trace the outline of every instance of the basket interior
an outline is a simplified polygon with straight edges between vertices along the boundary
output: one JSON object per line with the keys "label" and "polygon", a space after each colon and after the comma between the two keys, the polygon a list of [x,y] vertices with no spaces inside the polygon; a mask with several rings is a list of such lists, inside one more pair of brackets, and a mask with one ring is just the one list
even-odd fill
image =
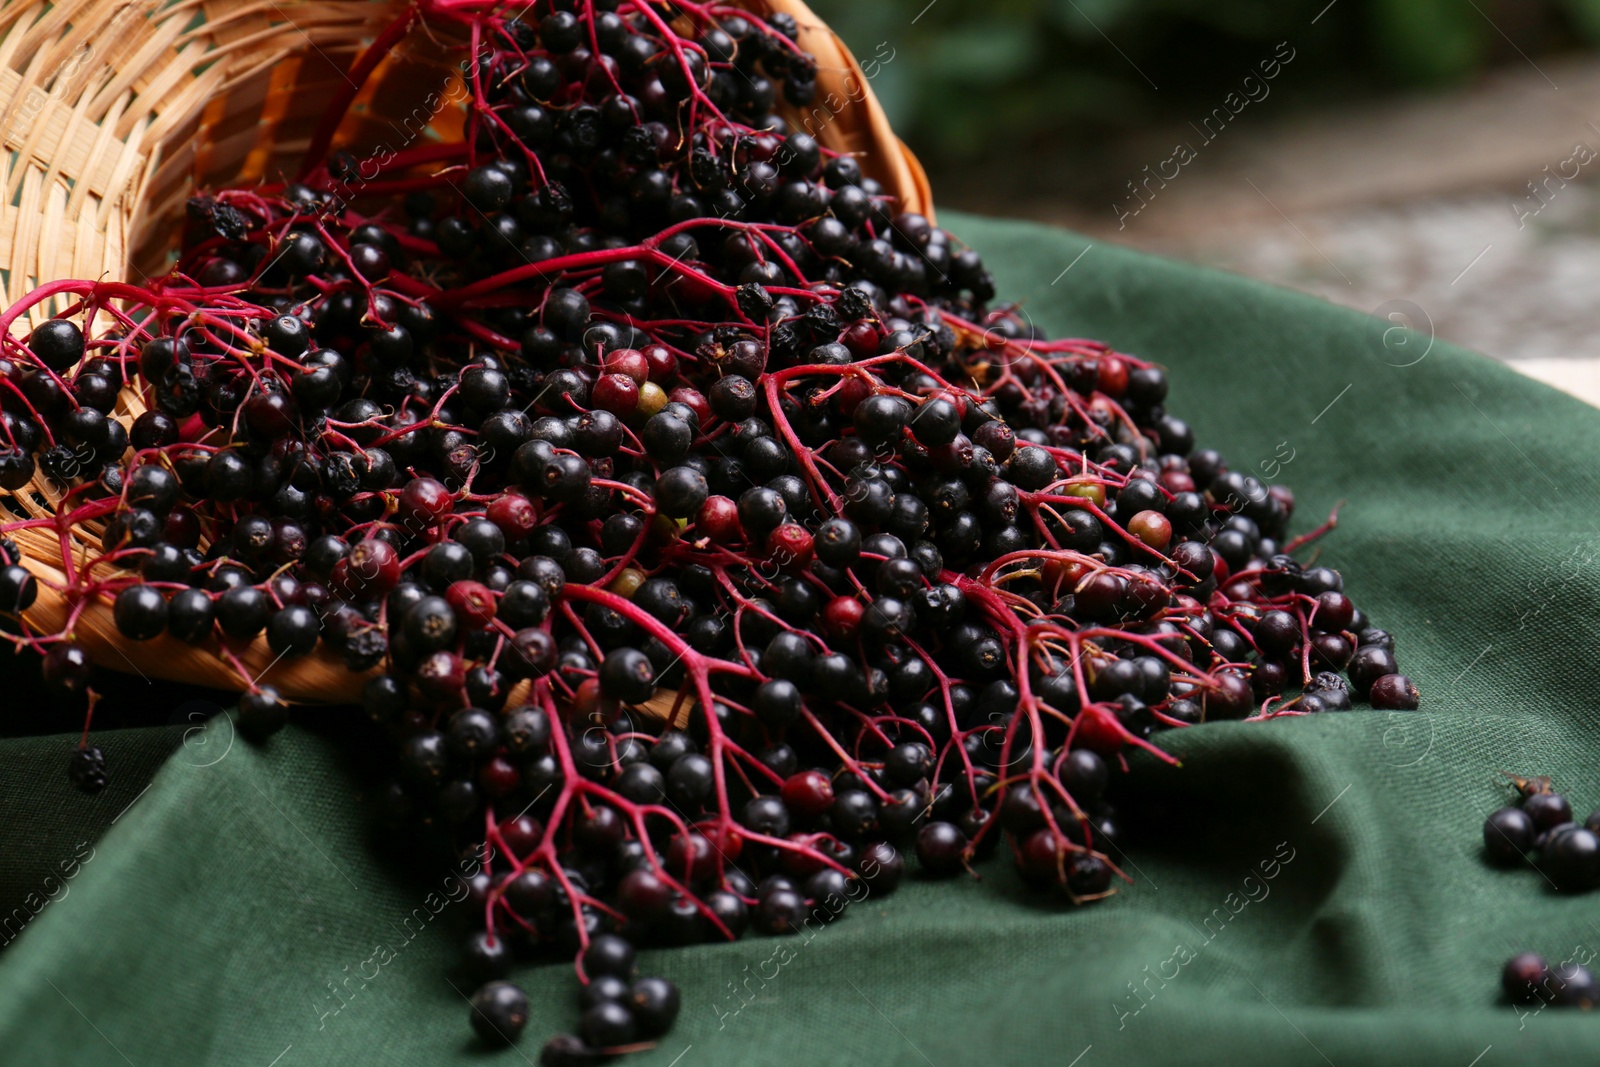
{"label": "basket interior", "polygon": [[[222,187],[293,180],[331,99],[350,87],[345,74],[371,39],[371,32],[327,47],[302,47],[245,74],[222,96],[209,100],[185,116],[181,125],[157,147],[158,164],[144,194],[133,207],[131,264],[153,274],[168,267],[182,226],[186,200],[196,192]],[[332,142],[361,156],[399,150],[430,141],[459,137],[464,113],[460,68],[436,32],[414,32],[386,58],[364,85]],[[369,30],[386,23],[396,4],[368,4],[386,12]]]}
{"label": "basket interior", "polygon": [[[0,281],[8,305],[43,282],[61,278],[156,277],[171,263],[188,197],[207,188],[292,179],[331,99],[348,85],[344,71],[404,6],[392,0],[328,0],[318,3],[160,3],[93,0],[51,6],[18,4],[0,14],[0,137],[4,143],[5,200],[0,207]],[[430,106],[459,75],[436,28],[409,34],[376,71],[338,132],[335,144],[357,148],[400,147],[426,137],[460,135],[460,108]]]}

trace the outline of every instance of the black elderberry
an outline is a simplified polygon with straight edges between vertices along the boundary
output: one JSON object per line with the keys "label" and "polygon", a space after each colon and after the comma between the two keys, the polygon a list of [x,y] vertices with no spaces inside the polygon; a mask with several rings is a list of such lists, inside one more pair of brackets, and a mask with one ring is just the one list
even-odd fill
{"label": "black elderberry", "polygon": [[617,1001],[603,1001],[588,1009],[580,1021],[580,1034],[587,1043],[595,1047],[606,1048],[624,1045],[632,1041],[636,1032],[636,1025],[632,1013],[624,1003]]}
{"label": "black elderberry", "polygon": [[268,686],[259,686],[240,697],[237,712],[239,728],[246,736],[259,741],[282,729],[288,722],[289,708],[275,688]]}
{"label": "black elderberry", "polygon": [[479,761],[491,756],[500,738],[500,730],[495,716],[481,708],[469,707],[453,712],[446,725],[445,734],[451,751],[457,758],[467,762]]}
{"label": "black elderberry", "polygon": [[415,785],[421,787],[436,786],[442,782],[450,763],[450,758],[446,740],[442,734],[435,732],[416,734],[407,740],[402,749],[400,764],[402,773]]}
{"label": "black elderberry", "polygon": [[802,712],[803,704],[800,689],[791,681],[781,678],[775,678],[764,683],[758,688],[752,703],[752,709],[761,721],[774,728],[785,726],[798,720]]}
{"label": "black elderberry", "polygon": [[696,811],[711,798],[715,785],[714,770],[709,759],[697,753],[686,753],[674,761],[666,772],[668,798],[682,810]]}
{"label": "black elderberry", "polygon": [[598,1004],[623,1001],[627,996],[628,984],[624,977],[606,973],[590,973],[585,969],[589,980],[579,988],[578,1001],[580,1011],[586,1011]]}
{"label": "black elderberry", "polygon": [[505,978],[511,967],[512,955],[509,943],[505,936],[482,930],[470,934],[463,945],[460,968],[464,976],[475,984]]}
{"label": "black elderberry", "polygon": [[962,868],[967,840],[957,827],[947,822],[934,821],[925,824],[918,833],[916,843],[917,857],[924,871],[933,876],[939,877],[953,875]]}
{"label": "black elderberry", "polygon": [[1573,827],[1568,829],[1552,831],[1542,849],[1540,867],[1561,890],[1568,891],[1582,891],[1594,888],[1600,881],[1600,835],[1584,827]]}
{"label": "black elderberry", "polygon": [[1559,1006],[1580,1008],[1586,1011],[1600,1002],[1600,983],[1587,967],[1571,963],[1564,963],[1554,968],[1552,974],[1558,986],[1555,996],[1555,1003]]}
{"label": "black elderberry", "polygon": [[104,790],[109,782],[106,757],[100,746],[83,744],[72,750],[69,757],[68,772],[69,781],[79,791],[89,794],[95,794]]}
{"label": "black elderberry", "polygon": [[1514,1003],[1529,1003],[1544,998],[1549,969],[1544,959],[1535,953],[1525,952],[1512,957],[1505,965],[1502,972],[1502,987],[1508,998]]}
{"label": "black elderberry", "polygon": [[454,611],[444,598],[436,596],[424,596],[405,611],[403,623],[403,631],[408,641],[420,652],[439,651],[453,644],[458,632],[458,622]]}
{"label": "black elderberry", "polygon": [[142,641],[154,638],[165,630],[167,621],[167,601],[156,588],[146,585],[134,585],[126,588],[117,595],[113,605],[113,617],[119,632],[131,640]]}
{"label": "black elderberry", "polygon": [[904,861],[897,849],[887,842],[875,842],[864,847],[856,861],[856,868],[862,879],[874,894],[889,895],[897,889],[904,872]]}
{"label": "black elderberry", "polygon": [[636,804],[659,804],[665,799],[665,776],[652,764],[640,762],[629,765],[619,774],[612,786],[619,795]]}
{"label": "black elderberry", "polygon": [[213,599],[205,592],[198,589],[185,589],[174,593],[167,606],[167,628],[172,635],[186,642],[195,643],[205,639],[211,635],[215,619],[215,609]]}
{"label": "black elderberry", "polygon": [[541,1067],[589,1067],[610,1060],[610,1054],[591,1047],[575,1034],[557,1034],[550,1038],[541,1049],[539,1061]]}
{"label": "black elderberry", "polygon": [[615,934],[602,934],[591,941],[580,959],[585,973],[591,977],[605,975],[623,979],[630,979],[635,968],[636,955],[633,945],[625,939]]}
{"label": "black elderberry", "polygon": [[1532,848],[1536,831],[1534,824],[1528,813],[1519,808],[1507,807],[1495,812],[1486,820],[1483,831],[1486,855],[1495,864],[1505,866],[1516,865],[1523,862],[1528,851]]}
{"label": "black elderberry", "polygon": [[58,373],[67,371],[82,359],[85,351],[85,339],[79,327],[69,320],[56,318],[42,323],[33,332],[28,341],[28,348],[44,366]]}
{"label": "black elderberry", "polygon": [[305,321],[299,317],[291,314],[283,314],[270,319],[262,326],[262,336],[272,351],[289,359],[299,359],[307,350],[311,340],[310,330]]}
{"label": "black elderberry", "polygon": [[771,935],[785,935],[798,932],[798,925],[805,913],[805,898],[790,885],[781,883],[768,886],[760,891],[753,917],[753,925],[762,932]]}
{"label": "black elderberry", "polygon": [[473,564],[482,566],[501,556],[506,546],[505,535],[495,523],[483,518],[471,518],[454,528],[451,535],[454,542],[467,549]]}
{"label": "black elderberry", "polygon": [[1100,857],[1080,852],[1066,862],[1066,890],[1075,897],[1091,897],[1103,894],[1109,890],[1113,874],[1109,865]]}
{"label": "black elderberry", "polygon": [[253,638],[266,627],[271,609],[270,599],[259,588],[245,585],[228,589],[215,601],[216,618],[224,633],[231,637],[242,640]]}
{"label": "black elderberry", "polygon": [[669,469],[655,483],[653,493],[659,512],[671,518],[689,518],[697,513],[709,495],[709,485],[703,473],[690,467],[680,466]]}
{"label": "black elderberry", "polygon": [[1537,792],[1525,797],[1520,808],[1529,816],[1536,832],[1547,831],[1560,824],[1572,822],[1572,810],[1569,802],[1565,796],[1551,792]]}
{"label": "black elderberry", "polygon": [[740,497],[738,503],[739,520],[744,529],[754,535],[763,535],[777,528],[783,521],[787,512],[785,501],[780,493],[767,487],[757,486],[745,491]]}
{"label": "black elderberry", "polygon": [[647,656],[637,648],[619,648],[607,653],[599,671],[601,690],[606,695],[626,703],[642,703],[650,699],[654,691],[655,679],[655,670]]}
{"label": "black elderberry", "polygon": [[925,744],[916,741],[900,743],[890,749],[885,758],[885,773],[890,782],[903,786],[907,786],[930,775],[934,765],[934,754]]}
{"label": "black elderberry", "polygon": [[481,1041],[492,1046],[514,1045],[527,1021],[529,1008],[526,994],[514,984],[503,981],[493,981],[479,988],[470,998],[472,1026]]}

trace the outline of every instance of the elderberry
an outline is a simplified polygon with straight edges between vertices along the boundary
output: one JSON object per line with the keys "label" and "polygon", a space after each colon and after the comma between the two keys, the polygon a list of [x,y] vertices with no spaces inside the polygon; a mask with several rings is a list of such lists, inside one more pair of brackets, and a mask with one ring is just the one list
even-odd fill
{"label": "elderberry", "polygon": [[[480,53],[466,62],[470,144],[438,142],[432,174],[339,151],[309,162],[305,183],[199,196],[160,303],[127,288],[129,335],[102,314],[44,321],[0,371],[22,403],[0,414],[0,485],[16,493],[40,472],[105,522],[98,545],[121,569],[94,568],[67,599],[104,600],[128,642],[171,636],[210,651],[272,653],[300,680],[342,663],[359,673],[372,753],[395,777],[374,795],[402,847],[460,860],[462,847],[488,840],[515,862],[472,879],[464,973],[475,984],[472,1024],[491,1044],[516,1040],[527,1000],[503,979],[509,959],[546,949],[579,961],[586,978],[572,1034],[544,1045],[544,1063],[588,1063],[667,1031],[680,1008],[675,986],[634,975],[634,947],[794,932],[809,916],[836,917],[858,888],[893,893],[911,852],[929,876],[953,875],[1009,844],[1028,880],[1076,903],[1111,893],[1121,756],[1176,725],[1418,703],[1388,634],[1374,627],[1336,572],[1289,555],[1293,494],[1231,467],[1172,412],[1165,371],[1098,345],[1052,341],[998,296],[982,257],[779,113],[812,99],[818,75],[792,17],[685,11],[664,22],[638,6],[602,2],[517,17],[462,9]],[[1533,797],[1490,818],[1485,850],[1506,864],[1530,853],[1562,885],[1588,885],[1594,828]],[[87,704],[89,658],[64,634],[37,636],[53,696]],[[0,546],[0,612],[12,625],[44,592],[13,546]],[[256,740],[283,728],[289,701],[262,686],[240,697],[238,724]],[[114,413],[126,387],[152,406],[126,432]],[[341,210],[358,174],[373,202],[358,220]]]}

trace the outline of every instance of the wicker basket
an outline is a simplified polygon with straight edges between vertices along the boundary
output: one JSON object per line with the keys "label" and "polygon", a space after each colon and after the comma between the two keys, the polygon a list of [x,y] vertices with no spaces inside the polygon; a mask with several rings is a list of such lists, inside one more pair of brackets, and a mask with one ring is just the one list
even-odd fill
{"label": "wicker basket", "polygon": [[[53,280],[154,276],[164,272],[181,230],[185,201],[195,190],[295,175],[331,97],[350,86],[346,74],[366,46],[408,6],[396,0],[280,0],[163,3],[159,0],[57,0],[54,6],[11,0],[0,6],[0,133],[9,156],[4,206],[0,206],[0,284],[7,306],[39,285]],[[97,602],[82,612],[72,633],[101,667],[237,690],[272,670],[270,682],[285,698],[308,703],[354,700],[364,679],[325,651],[279,665],[262,637],[234,653],[249,679],[214,644],[193,646],[165,636],[139,644],[119,637],[108,604]],[[896,139],[864,73],[835,35],[798,0],[751,0],[761,11],[788,11],[801,25],[800,44],[819,60],[817,105],[798,120],[829,148],[859,154],[863,168],[909,209],[932,215],[927,180],[914,156]],[[430,113],[421,101],[456,76],[455,57],[431,27],[413,30],[371,73],[334,138],[335,145],[377,145],[407,116]],[[61,545],[53,531],[29,530],[17,535],[29,568],[41,579],[39,599],[24,618],[38,632],[61,632],[74,606],[59,592]],[[49,514],[59,493],[42,475],[9,502],[32,516]],[[446,111],[432,118],[429,136],[459,139],[462,113]],[[80,557],[100,541],[98,527],[69,532]],[[144,409],[140,397],[126,390],[116,416],[128,423]]]}

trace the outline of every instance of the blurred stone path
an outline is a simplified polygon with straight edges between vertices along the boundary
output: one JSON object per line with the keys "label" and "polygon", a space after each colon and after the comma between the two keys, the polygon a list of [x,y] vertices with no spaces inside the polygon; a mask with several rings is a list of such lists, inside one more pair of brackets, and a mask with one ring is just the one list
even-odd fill
{"label": "blurred stone path", "polygon": [[[935,180],[943,203],[978,211],[1005,202],[1008,212],[1067,225],[1096,237],[1249,275],[1385,316],[1504,360],[1517,369],[1600,407],[1600,184],[1591,184],[1600,174],[1600,59],[1580,58],[1500,70],[1469,89],[1405,99],[1361,101],[1329,114],[1246,112],[1175,179],[1144,186],[1150,202],[1120,226],[1114,203],[1128,203],[1128,180],[1146,180],[1145,166],[1170,156],[1174,142],[1196,139],[1180,129],[1155,131],[1097,151],[1095,159],[1048,159],[1028,168],[987,168],[983,181]],[[1044,188],[1037,176],[1073,174],[1066,187]]]}
{"label": "blurred stone path", "polygon": [[1299,289],[1366,311],[1404,316],[1394,320],[1499,358],[1521,371],[1600,407],[1600,197],[1592,188],[1572,185],[1527,227],[1519,229],[1504,193],[1419,200],[1401,205],[1310,214],[1296,220],[1300,233],[1289,226],[1252,228],[1226,235],[1172,242],[1165,252]]}

